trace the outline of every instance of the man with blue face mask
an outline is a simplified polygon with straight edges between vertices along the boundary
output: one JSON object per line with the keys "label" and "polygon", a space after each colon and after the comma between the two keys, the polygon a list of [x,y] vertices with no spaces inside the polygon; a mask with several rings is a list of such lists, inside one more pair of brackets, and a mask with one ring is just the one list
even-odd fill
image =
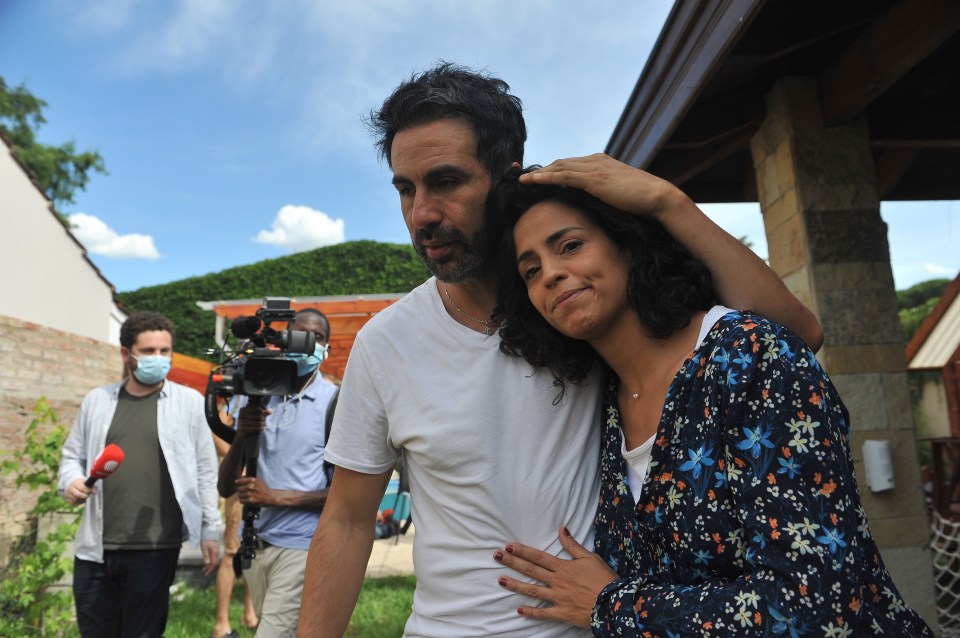
{"label": "man with blue face mask", "polygon": [[[163,635],[169,606],[169,594],[182,544],[187,538],[202,549],[205,575],[211,573],[218,561],[220,518],[216,488],[217,460],[204,416],[202,396],[196,391],[166,380],[173,352],[174,326],[165,316],[152,312],[139,312],[126,319],[119,332],[125,377],[118,383],[96,388],[86,396],[63,448],[57,489],[69,504],[86,504],[75,544],[74,591],[79,631],[84,638],[154,637]],[[98,455],[111,443],[123,449],[123,462],[108,479],[87,486],[86,481]]]}
{"label": "man with blue face mask", "polygon": [[[271,397],[264,408],[246,404],[246,397],[239,397],[241,408],[238,414],[236,436],[220,467],[219,491],[225,498],[237,492],[241,504],[262,507],[256,527],[259,544],[250,567],[243,571],[259,619],[258,638],[293,637],[296,629],[308,549],[327,496],[327,478],[322,470],[327,411],[339,388],[323,378],[318,366],[326,357],[330,323],[321,312],[307,307],[299,311],[289,328],[315,333],[316,347],[314,354],[288,355],[297,360],[298,377],[291,395]],[[260,433],[257,477],[242,476],[244,442],[248,435]]]}

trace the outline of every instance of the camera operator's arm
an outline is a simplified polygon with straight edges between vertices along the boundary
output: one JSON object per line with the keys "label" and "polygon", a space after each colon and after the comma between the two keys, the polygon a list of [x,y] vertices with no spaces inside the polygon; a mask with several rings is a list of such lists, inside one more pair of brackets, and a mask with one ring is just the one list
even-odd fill
{"label": "camera operator's arm", "polygon": [[236,435],[219,468],[218,481],[218,491],[222,497],[227,498],[235,493],[238,487],[237,482],[243,474],[244,468],[244,452],[245,442],[249,434],[262,432],[265,425],[266,416],[271,411],[252,405],[246,405],[238,412]]}
{"label": "camera operator's arm", "polygon": [[326,503],[328,490],[304,491],[272,489],[258,478],[243,477],[236,479],[236,490],[241,504],[265,507],[280,507],[313,511],[321,511]]}
{"label": "camera operator's arm", "polygon": [[[218,459],[222,461],[226,456],[229,451],[231,444],[214,433],[211,433],[214,443]],[[228,405],[218,411],[219,420],[223,425],[228,426],[232,429],[235,423],[235,416],[229,413]]]}

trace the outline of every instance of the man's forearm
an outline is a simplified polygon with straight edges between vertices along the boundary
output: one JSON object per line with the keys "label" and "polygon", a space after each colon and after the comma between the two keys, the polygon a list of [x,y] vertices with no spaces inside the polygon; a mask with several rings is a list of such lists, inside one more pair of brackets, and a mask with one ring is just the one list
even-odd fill
{"label": "man's forearm", "polygon": [[374,540],[374,525],[351,525],[323,515],[311,543],[307,561],[297,635],[302,638],[340,638],[345,632],[357,601]]}
{"label": "man's forearm", "polygon": [[217,485],[219,494],[224,498],[228,498],[236,492],[236,480],[242,473],[243,448],[244,446],[242,435],[238,434],[220,464],[219,468]]}
{"label": "man's forearm", "polygon": [[326,502],[328,493],[327,489],[312,491],[278,490],[272,490],[273,502],[270,506],[313,511],[322,511]]}

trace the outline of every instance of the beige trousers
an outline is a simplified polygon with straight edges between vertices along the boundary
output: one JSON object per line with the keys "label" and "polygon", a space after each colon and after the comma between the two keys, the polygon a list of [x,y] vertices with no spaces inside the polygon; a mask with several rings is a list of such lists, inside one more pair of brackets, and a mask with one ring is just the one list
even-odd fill
{"label": "beige trousers", "polygon": [[255,638],[295,638],[304,579],[304,575],[308,550],[287,549],[271,546],[259,550],[249,569],[244,570],[243,575],[249,588],[254,608],[260,620]]}

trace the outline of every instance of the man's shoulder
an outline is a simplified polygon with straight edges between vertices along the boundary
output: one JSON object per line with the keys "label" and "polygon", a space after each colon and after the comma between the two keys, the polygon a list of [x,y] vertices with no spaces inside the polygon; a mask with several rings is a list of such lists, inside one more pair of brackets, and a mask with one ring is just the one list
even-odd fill
{"label": "man's shoulder", "polygon": [[338,385],[326,379],[322,375],[318,375],[316,379],[310,384],[309,393],[315,397],[330,400],[332,397],[339,389]]}
{"label": "man's shoulder", "polygon": [[168,379],[164,383],[163,392],[173,400],[180,401],[188,401],[193,402],[198,401],[203,402],[203,395],[195,389],[175,382]]}
{"label": "man's shoulder", "polygon": [[114,382],[96,387],[89,391],[84,397],[83,402],[87,403],[91,401],[97,401],[110,398],[117,395],[121,386],[124,382],[124,380]]}
{"label": "man's shoulder", "polygon": [[429,306],[431,298],[431,285],[435,285],[435,279],[431,277],[389,306],[372,317],[359,331],[358,337],[367,338],[379,333],[395,335],[395,323],[404,322],[421,318]]}
{"label": "man's shoulder", "polygon": [[91,418],[98,418],[115,405],[114,400],[118,393],[118,388],[123,381],[96,387],[89,391],[83,398],[76,416],[76,424]]}

